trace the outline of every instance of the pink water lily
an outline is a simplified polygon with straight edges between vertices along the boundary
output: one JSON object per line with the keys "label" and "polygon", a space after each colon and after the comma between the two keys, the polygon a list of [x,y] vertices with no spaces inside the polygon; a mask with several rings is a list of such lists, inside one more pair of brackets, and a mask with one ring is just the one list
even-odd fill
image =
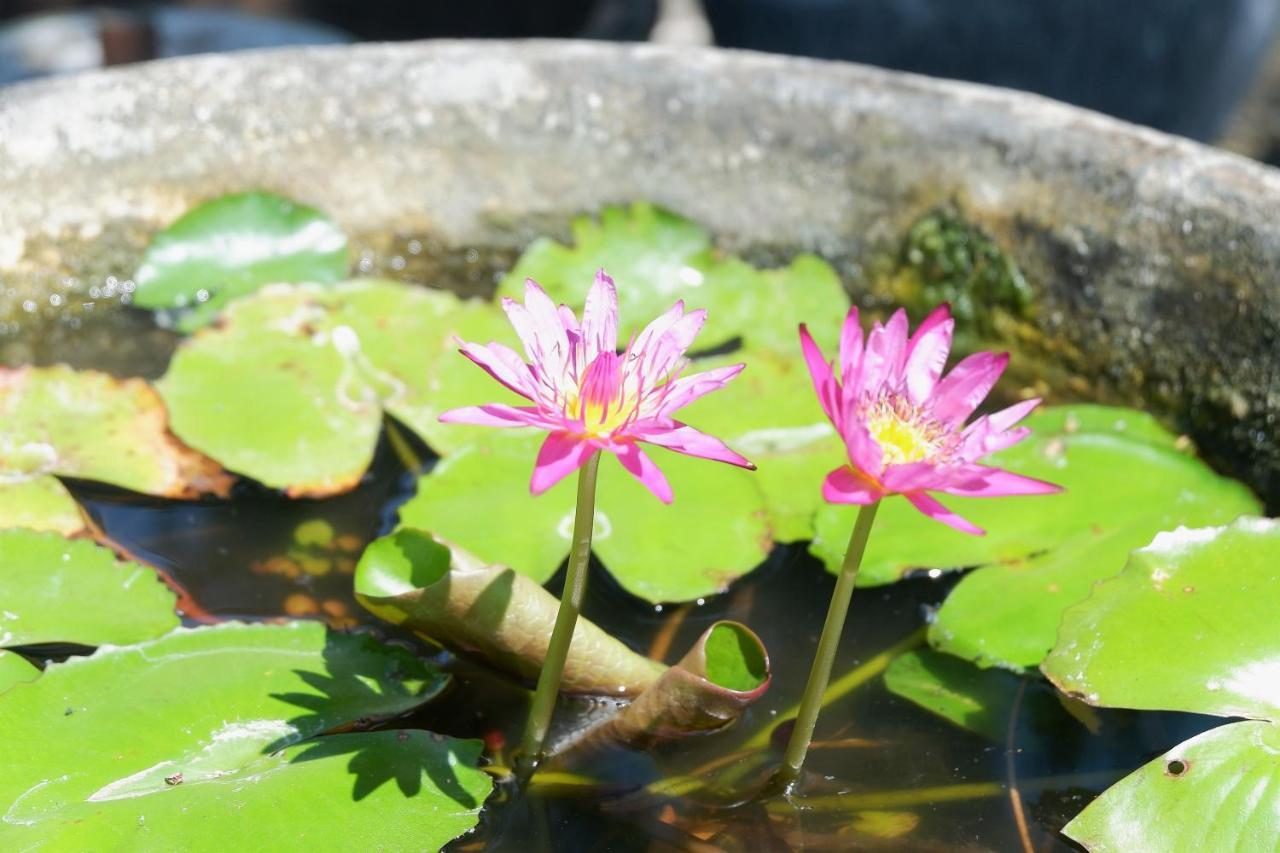
{"label": "pink water lily", "polygon": [[602,450],[616,455],[623,467],[665,503],[673,499],[666,477],[637,443],[644,442],[685,454],[754,469],[754,465],[718,440],[673,418],[676,410],[725,385],[745,367],[742,363],[686,376],[681,374],[688,363],[684,356],[705,321],[706,310],[685,311],[682,300],[636,335],[620,355],[617,350],[618,306],[614,281],[601,269],[587,296],[581,323],[569,306],[557,306],[535,281],[527,279],[524,305],[505,297],[502,305],[523,345],[528,362],[502,343],[481,344],[462,342],[461,352],[503,385],[533,403],[528,406],[492,404],[460,408],[441,414],[440,421],[503,427],[535,427],[549,432],[537,456],[530,489],[538,495],[581,467],[594,452]]}
{"label": "pink water lily", "polygon": [[984,531],[948,509],[928,492],[970,497],[1046,494],[1061,491],[1056,485],[978,463],[982,457],[1022,441],[1031,431],[1015,426],[1037,406],[1040,400],[1028,400],[964,424],[998,381],[1008,362],[1008,355],[981,351],[962,360],[944,377],[943,370],[951,348],[954,323],[946,304],[933,311],[910,336],[906,314],[900,309],[883,326],[877,321],[865,341],[856,306],[846,316],[839,344],[838,372],[828,363],[804,326],[800,328],[802,348],[822,407],[844,441],[849,462],[826,475],[822,493],[827,502],[869,505],[888,495],[901,494],[922,513],[963,532],[980,535]]}

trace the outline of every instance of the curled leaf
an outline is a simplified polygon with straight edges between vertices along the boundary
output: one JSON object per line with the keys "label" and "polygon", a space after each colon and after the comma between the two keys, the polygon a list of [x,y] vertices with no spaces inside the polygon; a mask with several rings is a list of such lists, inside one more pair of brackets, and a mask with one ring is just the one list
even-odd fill
{"label": "curled leaf", "polygon": [[[406,528],[373,542],[366,550],[355,572],[356,599],[367,609],[387,621],[404,626],[451,649],[485,660],[499,669],[526,680],[534,680],[542,666],[559,605],[558,600],[538,584],[507,567],[488,564],[419,530]],[[666,667],[634,652],[586,619],[579,618],[566,663],[561,688],[563,692],[604,696],[633,696],[651,687]]]}
{"label": "curled leaf", "polygon": [[653,685],[597,730],[586,735],[593,742],[602,736],[635,748],[645,748],[657,742],[722,729],[738,719],[747,708],[765,693],[771,680],[769,658],[763,644],[751,630],[738,622],[720,621],[709,627],[685,657],[661,675]]}

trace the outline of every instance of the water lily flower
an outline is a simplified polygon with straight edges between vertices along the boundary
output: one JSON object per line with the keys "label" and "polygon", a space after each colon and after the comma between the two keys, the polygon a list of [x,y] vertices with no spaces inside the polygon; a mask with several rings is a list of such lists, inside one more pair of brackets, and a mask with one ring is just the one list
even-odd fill
{"label": "water lily flower", "polygon": [[898,309],[884,326],[876,322],[865,341],[856,306],[849,311],[840,336],[838,365],[829,365],[804,325],[800,329],[802,349],[822,407],[844,441],[849,462],[830,472],[823,483],[823,496],[828,502],[869,505],[889,495],[902,495],[922,513],[963,532],[981,535],[984,531],[943,506],[930,492],[969,497],[1050,494],[1061,490],[1056,485],[979,463],[982,457],[1020,442],[1030,430],[1015,426],[1038,405],[1039,399],[1028,400],[964,424],[995,385],[1008,363],[1008,355],[981,351],[961,360],[945,377],[942,372],[951,349],[954,321],[946,304],[933,311],[909,337],[906,313]]}
{"label": "water lily flower", "polygon": [[524,305],[506,297],[502,305],[522,342],[528,362],[507,346],[461,342],[461,352],[503,385],[531,402],[528,406],[489,404],[455,409],[440,415],[440,421],[503,427],[535,427],[549,432],[537,456],[530,489],[538,495],[581,467],[598,450],[614,454],[626,470],[664,502],[672,501],[672,492],[664,474],[638,444],[644,442],[685,454],[752,469],[754,465],[719,440],[673,418],[676,410],[725,385],[743,369],[743,363],[684,376],[685,355],[705,321],[706,310],[685,311],[682,300],[636,335],[620,355],[617,350],[618,306],[614,281],[601,269],[586,298],[581,324],[570,307],[556,304],[534,280],[527,280]]}

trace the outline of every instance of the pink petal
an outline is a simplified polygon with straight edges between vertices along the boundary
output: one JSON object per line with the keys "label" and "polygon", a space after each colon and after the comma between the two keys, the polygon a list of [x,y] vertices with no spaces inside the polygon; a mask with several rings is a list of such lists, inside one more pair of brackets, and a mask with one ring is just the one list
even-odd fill
{"label": "pink petal", "polygon": [[884,469],[882,450],[871,436],[862,422],[856,418],[849,418],[845,423],[842,434],[848,456],[854,467],[873,478],[878,478]]}
{"label": "pink petal", "polygon": [[685,352],[692,344],[706,319],[706,311],[700,309],[681,316],[652,338],[642,347],[638,338],[634,351],[640,362],[640,370],[647,386],[653,386],[671,374],[680,362]]}
{"label": "pink petal", "polygon": [[883,493],[875,488],[868,480],[859,476],[846,465],[830,472],[824,480],[822,488],[823,499],[830,503],[855,504],[864,505],[871,504],[882,497]]}
{"label": "pink petal", "polygon": [[576,316],[572,308],[567,305],[562,304],[557,307],[557,313],[560,319],[561,323],[570,339],[580,338],[582,333]]}
{"label": "pink petal", "polygon": [[586,346],[585,361],[589,363],[602,351],[614,352],[617,348],[618,318],[618,305],[616,289],[613,279],[600,269],[588,293],[583,310],[582,337]]}
{"label": "pink petal", "polygon": [[950,315],[949,305],[944,303],[936,309],[920,324],[908,345],[904,373],[905,384],[909,400],[918,405],[924,403],[936,386],[945,366],[951,348],[954,326],[954,321]]}
{"label": "pink petal", "polygon": [[886,466],[879,479],[888,491],[895,493],[907,493],[941,488],[950,481],[945,470],[934,463],[921,461]]}
{"label": "pink petal", "polygon": [[1019,443],[1031,433],[1030,429],[1024,427],[1000,431],[996,430],[991,423],[988,416],[983,416],[973,422],[964,430],[962,442],[957,450],[957,457],[966,462],[971,462]]}
{"label": "pink petal", "polygon": [[938,384],[932,397],[932,412],[940,420],[960,423],[967,419],[995,385],[1008,363],[1009,357],[1007,353],[999,354],[988,352],[978,352],[964,359]]}
{"label": "pink petal", "polygon": [[533,399],[532,379],[527,364],[511,349],[501,344],[491,342],[488,346],[472,343],[462,342],[460,351],[463,355],[486,371],[493,378],[512,391],[528,399]]}
{"label": "pink petal", "polygon": [[686,455],[724,462],[751,470],[755,469],[755,465],[745,458],[730,449],[719,439],[699,431],[676,420],[671,428],[663,428],[654,426],[637,428],[630,433],[635,439],[657,445]]}
{"label": "pink petal", "polygon": [[964,519],[947,508],[935,499],[923,492],[917,492],[904,495],[915,508],[927,516],[962,532],[974,535],[985,535],[985,531]]}
{"label": "pink petal", "polygon": [[1033,398],[1005,408],[988,416],[993,428],[1000,430],[1006,430],[1021,421],[1033,411],[1042,401],[1038,398]]}
{"label": "pink petal", "polygon": [[974,497],[991,497],[1025,495],[1041,495],[1054,494],[1063,491],[1061,486],[994,467],[973,465],[963,468],[963,479],[946,486],[942,490],[950,494]]}
{"label": "pink petal", "polygon": [[440,421],[446,423],[462,423],[476,425],[500,427],[512,427],[535,426],[546,428],[554,426],[536,407],[517,407],[501,404],[486,404],[486,405],[463,407],[444,412],[439,417]]}
{"label": "pink petal", "polygon": [[745,364],[735,364],[681,377],[669,383],[657,411],[657,415],[668,415],[709,393],[723,387],[745,368]]}
{"label": "pink petal", "polygon": [[884,326],[876,323],[868,337],[858,388],[846,388],[846,393],[874,394],[885,384],[896,385],[900,382],[908,337],[908,321],[904,310],[898,309]]}
{"label": "pink petal", "polygon": [[799,331],[802,350],[818,399],[827,417],[838,427],[841,421],[837,389],[830,364],[826,360],[804,324],[800,324]]}
{"label": "pink petal", "polygon": [[555,375],[562,372],[569,356],[568,337],[557,306],[537,283],[527,278],[525,303],[523,307],[509,298],[503,300],[503,307],[524,346],[530,362],[543,368],[544,372]]}
{"label": "pink petal", "polygon": [[857,306],[851,306],[843,323],[838,351],[843,385],[847,388],[858,388],[857,377],[861,370],[863,359],[863,333]]}
{"label": "pink petal", "polygon": [[610,448],[617,456],[622,466],[664,503],[671,504],[673,497],[672,491],[665,476],[655,463],[633,442],[622,442]]}
{"label": "pink petal", "polygon": [[531,480],[530,488],[533,495],[540,495],[570,474],[579,469],[596,449],[595,444],[586,440],[579,436],[563,432],[553,432],[548,435],[539,450]]}

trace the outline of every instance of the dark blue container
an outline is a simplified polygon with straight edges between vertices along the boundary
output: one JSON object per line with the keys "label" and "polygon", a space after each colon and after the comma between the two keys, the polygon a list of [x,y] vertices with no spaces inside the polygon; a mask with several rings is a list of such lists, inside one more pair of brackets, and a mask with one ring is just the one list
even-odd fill
{"label": "dark blue container", "polygon": [[1035,92],[1163,130],[1203,140],[1214,138],[1248,87],[1280,21],[1280,0],[703,0],[719,45],[856,61],[894,69],[998,85]]}

